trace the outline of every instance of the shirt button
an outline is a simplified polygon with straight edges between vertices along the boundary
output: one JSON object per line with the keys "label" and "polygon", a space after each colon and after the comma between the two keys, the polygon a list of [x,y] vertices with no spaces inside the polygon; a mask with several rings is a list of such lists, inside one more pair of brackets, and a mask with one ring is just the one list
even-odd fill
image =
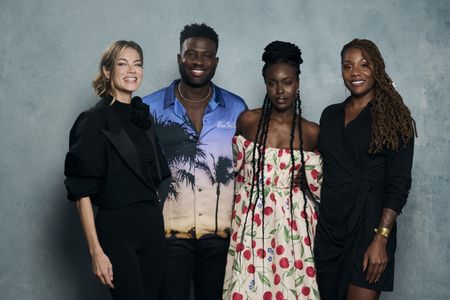
{"label": "shirt button", "polygon": [[191,236],[194,238],[196,238],[196,229],[194,226],[190,231]]}

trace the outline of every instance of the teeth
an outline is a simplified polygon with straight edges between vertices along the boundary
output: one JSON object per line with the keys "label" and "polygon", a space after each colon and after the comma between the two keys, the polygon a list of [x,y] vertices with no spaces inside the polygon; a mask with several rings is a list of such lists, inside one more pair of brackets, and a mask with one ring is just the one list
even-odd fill
{"label": "teeth", "polygon": [[357,80],[359,81],[352,81],[351,83],[354,85],[359,85],[363,83],[365,81],[361,80]]}
{"label": "teeth", "polygon": [[192,74],[193,73],[196,75],[201,75],[205,72],[202,70],[192,70]]}

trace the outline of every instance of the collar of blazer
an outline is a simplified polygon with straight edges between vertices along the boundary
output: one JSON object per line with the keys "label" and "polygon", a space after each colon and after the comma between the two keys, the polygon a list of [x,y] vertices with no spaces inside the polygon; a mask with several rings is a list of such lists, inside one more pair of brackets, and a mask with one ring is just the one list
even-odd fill
{"label": "collar of blazer", "polygon": [[[151,188],[155,189],[152,178],[146,175],[142,161],[141,161],[137,150],[131,139],[122,126],[120,118],[115,110],[108,104],[105,107],[105,115],[107,124],[109,130],[105,129],[101,129],[101,131],[111,143],[132,171],[147,185]],[[146,130],[147,136],[151,136],[149,130]],[[151,140],[152,144],[155,142]]]}

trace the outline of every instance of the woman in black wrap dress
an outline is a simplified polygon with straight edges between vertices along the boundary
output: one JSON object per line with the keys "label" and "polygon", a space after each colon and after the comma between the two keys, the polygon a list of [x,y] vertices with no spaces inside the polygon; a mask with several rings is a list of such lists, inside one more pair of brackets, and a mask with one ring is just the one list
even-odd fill
{"label": "woman in black wrap dress", "polygon": [[[108,286],[114,299],[148,300],[157,298],[163,270],[165,243],[162,213],[159,206],[158,196],[156,192],[159,182],[171,175],[154,134],[153,129],[154,125],[148,107],[137,97],[132,98],[132,93],[139,88],[143,74],[143,57],[141,47],[132,41],[117,41],[103,55],[98,76],[93,83],[96,93],[102,98],[96,106],[80,114],[70,132],[70,149],[66,156],[65,165],[66,184],[69,199],[75,202],[77,207],[92,259],[92,268],[94,273],[102,283]],[[92,203],[99,208],[94,220]]]}
{"label": "woman in black wrap dress", "polygon": [[322,299],[328,300],[355,299],[378,299],[381,291],[393,291],[394,255],[396,247],[396,218],[405,204],[411,184],[411,173],[415,127],[409,111],[386,72],[383,59],[376,46],[371,41],[356,39],[345,45],[341,53],[343,81],[352,94],[344,102],[327,107],[323,112],[320,121],[319,150],[323,157],[323,169],[324,179],[322,188],[319,220],[316,231],[315,256],[319,289]]}

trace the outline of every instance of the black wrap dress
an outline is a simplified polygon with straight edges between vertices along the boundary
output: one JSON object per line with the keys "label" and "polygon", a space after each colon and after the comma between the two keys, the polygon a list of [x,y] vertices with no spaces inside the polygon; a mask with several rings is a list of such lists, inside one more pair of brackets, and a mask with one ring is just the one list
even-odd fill
{"label": "black wrap dress", "polygon": [[345,106],[349,99],[342,103],[333,105],[326,108],[321,116],[318,146],[323,159],[323,173],[324,177],[321,195],[320,214],[316,231],[315,256],[319,288],[322,299],[344,299],[348,283],[365,288],[381,291],[389,291],[393,290],[394,264],[394,255],[396,247],[396,225],[392,230],[387,244],[388,264],[378,283],[369,284],[365,279],[366,272],[362,272],[363,257],[375,234],[374,228],[378,227],[383,208],[390,208],[399,213],[405,204],[411,185],[411,172],[413,156],[413,139],[405,146],[402,142],[397,151],[385,149],[379,154],[368,154],[371,137],[372,120],[370,103],[361,111],[357,117],[345,126]]}

